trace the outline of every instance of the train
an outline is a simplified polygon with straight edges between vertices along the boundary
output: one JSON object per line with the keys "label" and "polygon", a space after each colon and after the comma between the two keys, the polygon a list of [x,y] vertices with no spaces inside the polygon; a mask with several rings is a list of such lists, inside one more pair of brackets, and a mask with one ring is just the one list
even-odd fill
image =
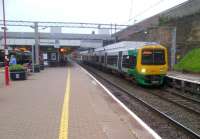
{"label": "train", "polygon": [[143,42],[125,41],[124,41],[112,44],[102,47],[97,48],[93,50],[89,50],[80,52],[81,61],[84,63],[88,64],[93,65],[96,67],[98,67],[122,74],[131,79],[134,79],[138,84],[147,86],[158,85],[158,86],[163,85],[165,76],[168,70],[168,55],[167,48],[158,43],[154,42]]}

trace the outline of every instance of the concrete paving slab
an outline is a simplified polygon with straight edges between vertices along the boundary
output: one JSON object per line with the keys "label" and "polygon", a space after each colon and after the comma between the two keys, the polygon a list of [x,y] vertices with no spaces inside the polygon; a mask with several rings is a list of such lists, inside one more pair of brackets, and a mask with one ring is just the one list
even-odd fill
{"label": "concrete paving slab", "polygon": [[126,139],[147,138],[149,139],[154,138],[139,124],[117,103],[105,92],[102,87],[101,87],[90,77],[81,69],[79,65],[74,64],[71,76],[72,76],[71,87],[70,107],[69,118],[69,139]]}
{"label": "concrete paving slab", "polygon": [[4,85],[4,75],[3,68],[0,68],[0,87],[1,89]]}
{"label": "concrete paving slab", "polygon": [[[28,77],[28,80],[22,81],[13,81],[9,87],[2,86],[0,89],[0,139],[57,139],[59,135],[60,123],[64,96],[66,88],[67,68],[48,68],[39,73],[36,73]],[[71,69],[71,86],[69,108],[69,124],[68,139],[127,139],[146,138],[150,139],[153,137],[146,131],[117,103],[107,94],[105,92],[96,82],[83,71],[79,65],[73,64],[74,65],[67,67]]]}
{"label": "concrete paving slab", "polygon": [[4,87],[0,88],[0,139],[54,139],[58,138],[59,127],[60,123],[60,119],[65,89],[67,73],[67,68],[49,68],[39,73],[29,76],[28,80],[24,81],[19,81],[11,82],[11,85],[8,87]]}

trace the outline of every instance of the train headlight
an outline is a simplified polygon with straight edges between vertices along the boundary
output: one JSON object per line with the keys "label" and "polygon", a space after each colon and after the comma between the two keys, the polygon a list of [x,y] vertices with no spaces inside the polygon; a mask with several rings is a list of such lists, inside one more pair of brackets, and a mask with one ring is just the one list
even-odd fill
{"label": "train headlight", "polygon": [[144,68],[142,68],[141,71],[142,73],[146,73],[146,69]]}

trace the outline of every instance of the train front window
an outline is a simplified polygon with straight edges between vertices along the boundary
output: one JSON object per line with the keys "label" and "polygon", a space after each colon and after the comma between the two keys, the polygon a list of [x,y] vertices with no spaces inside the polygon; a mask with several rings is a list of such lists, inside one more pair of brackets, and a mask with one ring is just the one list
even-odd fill
{"label": "train front window", "polygon": [[147,50],[143,50],[142,53],[142,64],[145,65],[164,65],[165,63],[165,55],[164,50],[158,49],[145,49]]}

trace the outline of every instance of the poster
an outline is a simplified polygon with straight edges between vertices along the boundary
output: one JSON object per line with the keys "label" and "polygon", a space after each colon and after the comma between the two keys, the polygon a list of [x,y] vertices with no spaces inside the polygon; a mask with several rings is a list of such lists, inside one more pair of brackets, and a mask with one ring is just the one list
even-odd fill
{"label": "poster", "polygon": [[51,60],[55,61],[56,59],[56,53],[51,53]]}

